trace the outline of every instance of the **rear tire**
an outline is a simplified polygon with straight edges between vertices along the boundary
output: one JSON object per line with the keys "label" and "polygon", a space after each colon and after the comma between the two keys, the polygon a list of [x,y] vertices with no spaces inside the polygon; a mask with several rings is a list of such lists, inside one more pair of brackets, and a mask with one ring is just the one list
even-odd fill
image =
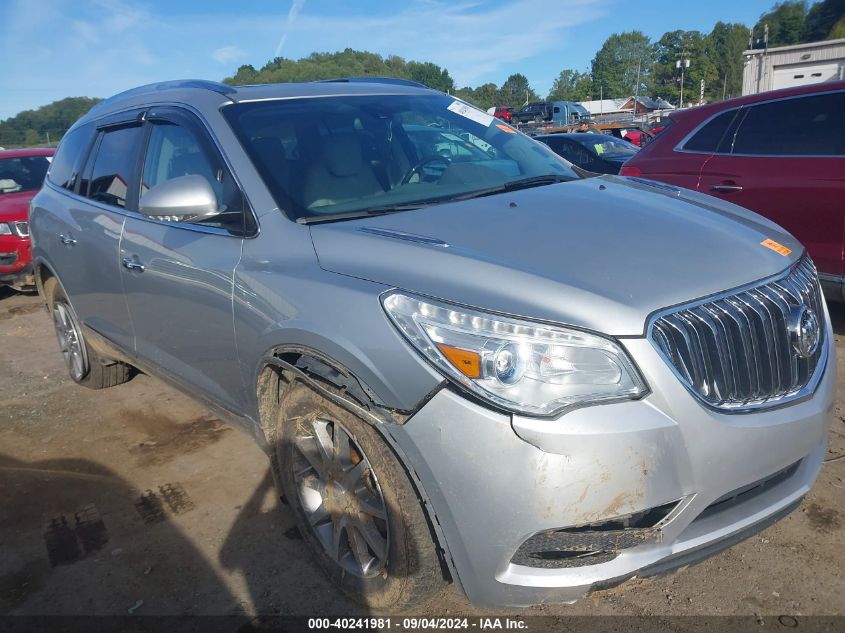
{"label": "rear tire", "polygon": [[43,288],[49,311],[52,317],[59,345],[70,376],[76,383],[91,389],[101,389],[118,385],[131,380],[133,368],[127,364],[103,358],[86,344],[78,319],[73,309],[55,278],[51,277],[44,282]]}
{"label": "rear tire", "polygon": [[276,451],[282,490],[294,514],[299,529],[320,566],[334,583],[352,599],[369,607],[401,609],[422,601],[445,584],[438,556],[421,503],[407,474],[392,450],[372,426],[300,382],[295,382],[286,393],[279,409]]}

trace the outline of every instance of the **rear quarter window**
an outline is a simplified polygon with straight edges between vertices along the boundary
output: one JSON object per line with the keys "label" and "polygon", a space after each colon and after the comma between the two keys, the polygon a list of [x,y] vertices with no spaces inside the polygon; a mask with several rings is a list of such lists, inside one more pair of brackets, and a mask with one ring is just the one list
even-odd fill
{"label": "rear quarter window", "polygon": [[53,159],[47,177],[51,183],[68,190],[73,190],[78,172],[85,153],[90,143],[92,132],[88,125],[74,129],[63,137]]}
{"label": "rear quarter window", "polygon": [[684,144],[682,149],[686,151],[708,153],[713,153],[717,151],[731,124],[738,110],[729,110],[716,116],[706,123]]}
{"label": "rear quarter window", "polygon": [[769,156],[841,156],[845,154],[845,91],[828,94],[814,95],[778,100],[751,106],[739,126],[733,145],[733,154]]}

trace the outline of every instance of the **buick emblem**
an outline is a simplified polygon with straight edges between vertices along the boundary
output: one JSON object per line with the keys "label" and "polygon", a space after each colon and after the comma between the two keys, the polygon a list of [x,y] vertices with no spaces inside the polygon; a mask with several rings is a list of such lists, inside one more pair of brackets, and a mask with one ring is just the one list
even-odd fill
{"label": "buick emblem", "polygon": [[821,333],[819,321],[814,311],[809,306],[797,306],[791,311],[788,325],[790,333],[792,345],[798,356],[802,358],[807,358],[813,355],[816,351],[819,345]]}

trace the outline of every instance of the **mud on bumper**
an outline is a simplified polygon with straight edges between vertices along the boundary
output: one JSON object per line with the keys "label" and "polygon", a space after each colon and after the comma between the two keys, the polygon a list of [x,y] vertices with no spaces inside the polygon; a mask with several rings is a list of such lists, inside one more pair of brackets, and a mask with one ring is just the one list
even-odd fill
{"label": "mud on bumper", "polygon": [[594,590],[617,584],[634,576],[654,575],[701,560],[754,534],[792,511],[812,486],[821,467],[835,391],[836,361],[832,349],[827,370],[811,399],[788,407],[740,416],[727,416],[700,406],[645,341],[627,343],[654,391],[646,400],[589,407],[568,413],[558,420],[535,420],[508,416],[470,401],[452,389],[443,389],[405,424],[389,430],[421,484],[455,578],[474,604],[486,606],[524,606],[546,602],[571,602]]}

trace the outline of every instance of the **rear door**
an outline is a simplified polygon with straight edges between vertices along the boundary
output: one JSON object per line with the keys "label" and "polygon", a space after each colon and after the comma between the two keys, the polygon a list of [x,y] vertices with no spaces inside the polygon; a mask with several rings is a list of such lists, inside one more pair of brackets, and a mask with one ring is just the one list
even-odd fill
{"label": "rear door", "polygon": [[731,127],[739,110],[729,110],[715,115],[697,127],[673,149],[639,153],[635,163],[644,177],[691,189],[697,189],[702,167],[717,149]]}
{"label": "rear door", "polygon": [[149,111],[144,155],[140,165],[140,199],[152,187],[179,176],[200,175],[207,179],[217,195],[221,215],[198,222],[154,219],[135,213],[128,213],[120,246],[120,260],[127,301],[135,329],[137,355],[211,400],[231,410],[241,409],[244,393],[238,365],[234,337],[232,303],[234,270],[240,258],[243,236],[254,231],[254,222],[243,197],[220,153],[200,122],[193,115],[177,108],[154,108]]}
{"label": "rear door", "polygon": [[845,231],[845,91],[786,98],[743,107],[739,120],[726,141],[703,167],[699,190],[758,212],[784,227],[806,246],[821,273],[837,277],[843,276],[843,239]]}
{"label": "rear door", "polygon": [[132,350],[133,332],[123,293],[123,286],[118,263],[119,241],[126,209],[133,204],[128,195],[134,175],[142,133],[139,111],[120,114],[99,123],[97,130],[90,129],[79,138],[67,140],[88,145],[91,135],[95,137],[84,165],[59,183],[53,182],[69,192],[55,198],[54,208],[44,218],[51,223],[39,232],[51,243],[45,247],[58,278],[82,323],[126,350]]}

